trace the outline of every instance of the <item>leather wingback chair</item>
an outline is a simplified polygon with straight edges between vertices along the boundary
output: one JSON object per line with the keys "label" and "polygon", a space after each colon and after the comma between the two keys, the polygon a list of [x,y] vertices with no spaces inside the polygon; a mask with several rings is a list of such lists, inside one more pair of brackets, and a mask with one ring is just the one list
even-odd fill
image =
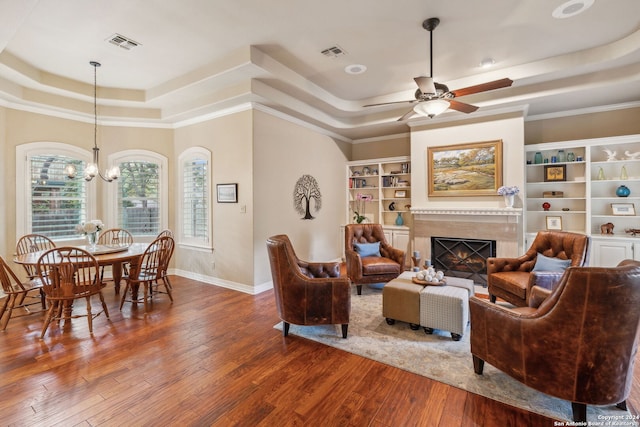
{"label": "leather wingback chair", "polygon": [[491,258],[487,259],[488,291],[491,301],[495,302],[498,297],[516,306],[523,307],[528,305],[528,301],[532,287],[536,285],[552,290],[562,276],[564,271],[551,272],[543,271],[533,271],[538,252],[547,257],[565,260],[571,260],[570,266],[584,266],[588,265],[590,238],[583,234],[559,231],[540,231],[525,254],[516,258]]}
{"label": "leather wingback chair", "polygon": [[[470,298],[471,347],[475,372],[481,375],[485,361],[524,384],[544,393],[572,402],[574,421],[586,421],[586,405],[616,405],[623,409],[631,389],[640,322],[640,261],[625,260],[614,268],[590,267],[571,267],[566,270],[557,286],[538,307],[523,307],[510,309],[475,297]],[[541,288],[535,286],[534,293]]]}
{"label": "leather wingback chair", "polygon": [[347,338],[347,334],[351,307],[351,290],[349,281],[346,276],[340,277],[340,262],[308,262],[298,259],[287,235],[276,235],[267,239],[267,246],[274,288],[277,310],[280,318],[283,322],[283,335],[287,337],[290,324],[303,325],[341,324],[343,338]]}
{"label": "leather wingback chair", "polygon": [[[396,278],[402,273],[405,263],[405,252],[390,245],[386,241],[382,226],[378,224],[348,224],[345,228],[345,253],[347,274],[352,283],[357,286],[357,294],[361,296],[362,284],[386,283]],[[362,257],[355,249],[355,243],[374,243],[380,242],[380,256],[372,256]]]}

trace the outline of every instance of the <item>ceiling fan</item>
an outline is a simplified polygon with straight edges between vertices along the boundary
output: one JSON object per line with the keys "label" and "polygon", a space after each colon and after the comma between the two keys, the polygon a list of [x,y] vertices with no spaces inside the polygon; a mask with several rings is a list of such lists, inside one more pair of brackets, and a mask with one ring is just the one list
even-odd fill
{"label": "ceiling fan", "polygon": [[506,78],[451,91],[446,85],[434,81],[433,76],[433,32],[440,22],[440,18],[429,18],[422,23],[422,27],[430,33],[430,77],[422,76],[413,78],[418,87],[415,93],[415,100],[400,101],[365,105],[364,107],[376,106],[403,103],[417,103],[411,110],[398,119],[398,121],[403,121],[408,119],[417,113],[432,118],[448,109],[452,109],[465,113],[471,113],[477,110],[479,107],[455,100],[454,98],[511,86],[513,82],[510,78]]}

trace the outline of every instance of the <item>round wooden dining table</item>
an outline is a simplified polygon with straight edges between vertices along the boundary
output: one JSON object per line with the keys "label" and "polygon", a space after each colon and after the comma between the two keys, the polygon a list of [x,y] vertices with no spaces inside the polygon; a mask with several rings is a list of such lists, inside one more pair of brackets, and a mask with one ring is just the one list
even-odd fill
{"label": "round wooden dining table", "polygon": [[[120,282],[122,279],[122,267],[123,263],[130,263],[132,271],[135,271],[142,255],[148,246],[146,243],[135,243],[128,245],[97,245],[94,250],[88,246],[72,246],[82,249],[88,250],[96,259],[100,266],[112,266],[112,276],[114,281],[116,294],[119,294],[120,286]],[[17,264],[21,264],[36,265],[41,256],[45,251],[39,251],[17,255],[12,260]]]}

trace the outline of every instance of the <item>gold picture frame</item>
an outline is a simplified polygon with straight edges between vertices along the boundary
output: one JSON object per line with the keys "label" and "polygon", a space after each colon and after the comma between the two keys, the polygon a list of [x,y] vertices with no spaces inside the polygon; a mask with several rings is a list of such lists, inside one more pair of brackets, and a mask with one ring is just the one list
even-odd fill
{"label": "gold picture frame", "polygon": [[502,140],[489,141],[427,148],[428,196],[432,197],[467,196],[481,196],[496,195],[498,189],[502,184]]}

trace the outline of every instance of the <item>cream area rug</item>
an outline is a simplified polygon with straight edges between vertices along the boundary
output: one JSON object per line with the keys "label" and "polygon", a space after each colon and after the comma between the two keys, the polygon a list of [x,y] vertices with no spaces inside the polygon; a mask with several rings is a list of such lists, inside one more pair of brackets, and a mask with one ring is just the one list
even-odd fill
{"label": "cream area rug", "polygon": [[[305,326],[291,325],[289,333],[318,342],[445,383],[449,385],[517,407],[556,419],[570,421],[572,417],[571,403],[540,393],[522,384],[486,363],[483,375],[474,374],[469,341],[469,328],[458,343],[452,340],[449,333],[444,331],[435,331],[433,335],[426,335],[422,328],[412,331],[405,322],[397,322],[393,325],[388,325],[382,314],[382,291],[364,286],[361,297],[353,293],[351,301],[352,308],[347,339],[342,339],[340,325]],[[589,406],[587,410],[588,421],[602,420],[604,416],[624,416],[630,414],[613,406]],[[282,322],[273,327],[282,330]]]}

